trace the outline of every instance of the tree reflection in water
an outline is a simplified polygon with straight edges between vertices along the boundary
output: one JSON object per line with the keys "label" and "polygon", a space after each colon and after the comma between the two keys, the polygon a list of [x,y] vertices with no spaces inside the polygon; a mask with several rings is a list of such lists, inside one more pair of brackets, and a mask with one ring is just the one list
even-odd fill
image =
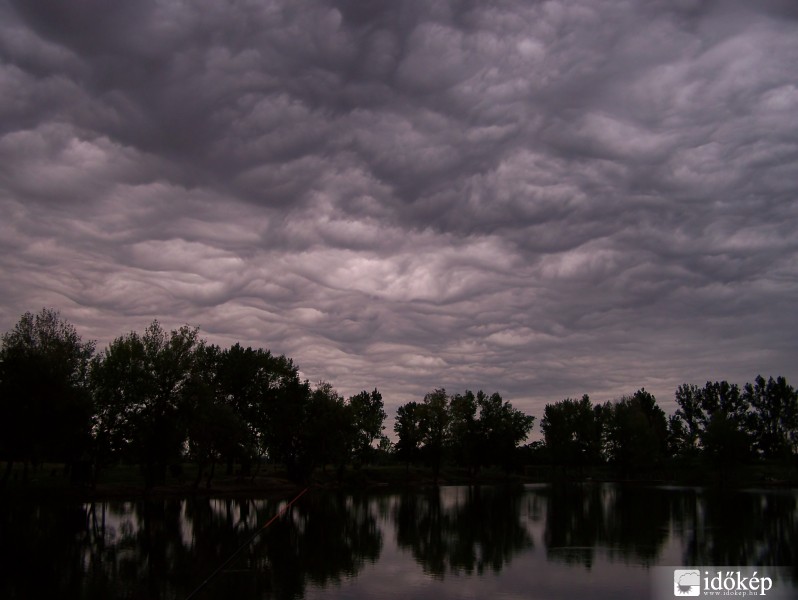
{"label": "tree reflection in water", "polygon": [[[348,494],[318,490],[307,495],[254,540],[202,593],[201,598],[301,598],[313,587],[321,590],[352,585],[367,564],[375,564],[368,579],[383,583],[400,571],[407,578],[414,568],[443,585],[450,586],[456,578],[469,578],[515,585],[531,585],[560,564],[574,583],[588,577],[591,586],[602,586],[600,574],[612,562],[615,569],[650,567],[667,561],[690,565],[794,566],[793,576],[798,582],[798,496],[795,491],[723,491],[601,484],[416,489],[394,494]],[[200,498],[78,504],[67,501],[35,501],[0,498],[0,598],[183,599],[280,509],[282,502],[274,499],[214,499]],[[381,587],[381,598],[401,597],[402,581]],[[394,531],[397,551],[383,552],[384,531]],[[509,568],[516,559],[523,568]]]}
{"label": "tree reflection in water", "polygon": [[798,538],[798,499],[794,490],[770,490],[761,493],[756,491],[736,493],[697,489],[684,491],[672,498],[673,522],[678,535],[684,540],[683,564],[780,566],[792,567],[793,579],[798,582],[798,550],[795,543]]}
{"label": "tree reflection in water", "polygon": [[545,489],[541,492],[547,499],[546,523],[544,536],[549,559],[574,564],[581,564],[590,569],[594,562],[596,549],[601,549],[610,559],[650,566],[657,564],[660,553],[668,537],[668,527],[670,515],[667,497],[660,489],[648,487],[592,484],[563,484]]}
{"label": "tree reflection in water", "polygon": [[[521,507],[525,493],[523,487],[469,487],[444,490],[433,488],[421,492],[411,491],[401,495],[394,513],[398,545],[409,550],[426,573],[441,577],[447,572],[482,575],[487,568],[496,573],[518,553],[532,547],[532,537],[521,519]],[[442,494],[446,495],[447,502],[443,501]]]}

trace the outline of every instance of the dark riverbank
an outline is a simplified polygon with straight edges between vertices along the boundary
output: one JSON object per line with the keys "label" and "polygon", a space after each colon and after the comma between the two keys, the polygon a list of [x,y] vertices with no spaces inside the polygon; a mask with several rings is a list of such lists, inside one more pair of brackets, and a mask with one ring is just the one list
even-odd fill
{"label": "dark riverbank", "polygon": [[[69,473],[62,465],[42,465],[28,470],[26,481],[21,467],[16,468],[5,489],[0,491],[0,497],[61,497],[81,500],[130,499],[147,497],[220,496],[258,496],[287,495],[307,487],[327,489],[360,489],[434,486],[436,482],[431,469],[393,465],[348,469],[341,474],[334,469],[318,470],[309,480],[301,482],[292,481],[283,470],[265,466],[255,475],[218,475],[208,484],[204,479],[197,487],[192,465],[185,465],[169,474],[164,484],[146,490],[143,478],[138,467],[121,465],[105,470],[95,486],[74,484]],[[483,470],[476,477],[461,469],[443,469],[438,478],[437,485],[478,485],[565,482],[613,482],[646,485],[676,485],[742,488],[771,488],[775,487],[798,488],[798,467],[762,463],[735,467],[731,469],[713,469],[702,466],[677,466],[636,473],[624,473],[606,466],[575,468],[545,465],[529,466],[517,473],[509,475],[499,470]]]}

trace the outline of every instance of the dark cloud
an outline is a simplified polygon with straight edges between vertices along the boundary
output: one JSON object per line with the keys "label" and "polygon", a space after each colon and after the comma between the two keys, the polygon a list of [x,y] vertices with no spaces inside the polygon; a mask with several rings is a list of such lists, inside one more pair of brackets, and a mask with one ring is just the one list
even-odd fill
{"label": "dark cloud", "polygon": [[169,326],[196,323],[213,342],[254,344],[292,355],[311,379],[328,378],[346,394],[378,386],[393,407],[439,386],[497,390],[538,416],[544,402],[588,392],[601,401],[646,386],[668,405],[677,384],[724,377],[742,383],[760,372],[795,376],[798,221],[798,23],[793,2],[637,2],[628,0],[521,2],[331,2],[63,2],[35,0],[0,6],[0,261],[3,329],[11,327],[22,311],[59,306],[85,336],[104,342],[157,317]]}

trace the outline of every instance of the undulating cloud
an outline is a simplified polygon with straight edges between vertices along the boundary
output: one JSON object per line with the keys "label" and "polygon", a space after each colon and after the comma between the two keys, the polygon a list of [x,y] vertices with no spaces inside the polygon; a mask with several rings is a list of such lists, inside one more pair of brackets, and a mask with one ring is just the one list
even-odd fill
{"label": "undulating cloud", "polygon": [[211,342],[252,344],[292,356],[310,380],[329,379],[344,395],[379,387],[391,408],[439,387],[499,391],[516,406],[540,417],[544,403],[588,393],[601,402],[646,386],[668,410],[677,384],[725,378],[742,384],[760,372],[796,379],[798,321],[798,9],[793,1],[658,2],[626,0],[522,2],[416,1],[145,1],[120,3],[12,0],[0,6],[0,322],[7,331],[24,311],[53,305],[99,346],[158,317],[168,327],[196,323]]}

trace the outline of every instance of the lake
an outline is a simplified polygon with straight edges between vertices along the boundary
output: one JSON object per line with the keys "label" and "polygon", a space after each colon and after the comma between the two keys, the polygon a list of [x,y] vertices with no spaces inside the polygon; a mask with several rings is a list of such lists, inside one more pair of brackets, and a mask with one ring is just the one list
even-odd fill
{"label": "lake", "polygon": [[0,598],[184,599],[242,545],[246,548],[194,597],[207,599],[272,598],[422,599],[471,598],[591,598],[647,598],[658,592],[655,574],[670,568],[706,565],[758,566],[760,574],[782,565],[775,591],[798,598],[798,490],[759,490],[725,491],[697,488],[586,483],[515,486],[451,487],[360,493],[311,490],[247,545],[247,541],[292,498],[219,499],[199,497],[145,501],[83,503],[0,500]]}

